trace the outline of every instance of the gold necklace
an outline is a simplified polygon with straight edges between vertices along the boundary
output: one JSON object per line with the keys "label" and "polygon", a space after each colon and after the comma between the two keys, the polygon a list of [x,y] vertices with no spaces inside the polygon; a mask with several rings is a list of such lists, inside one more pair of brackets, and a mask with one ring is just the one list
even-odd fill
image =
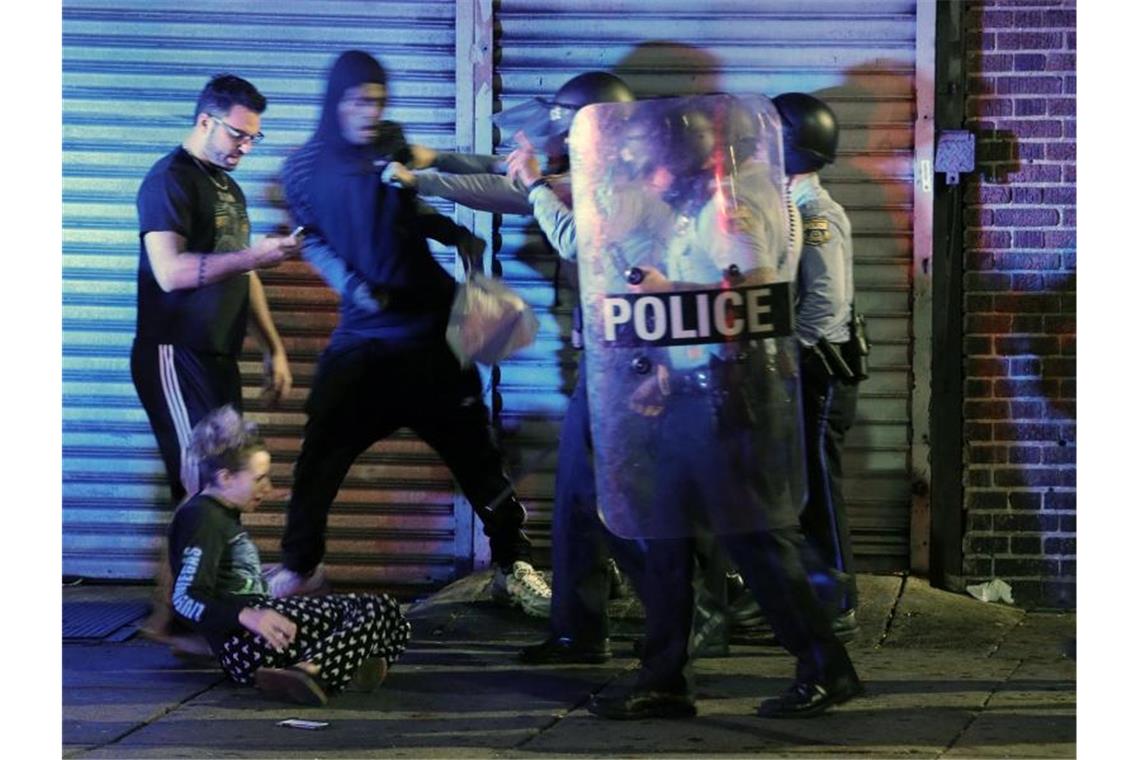
{"label": "gold necklace", "polygon": [[228,177],[223,174],[223,182],[219,182],[208,168],[196,157],[192,154],[189,154],[197,167],[209,178],[211,182],[219,191],[229,192],[229,184]]}

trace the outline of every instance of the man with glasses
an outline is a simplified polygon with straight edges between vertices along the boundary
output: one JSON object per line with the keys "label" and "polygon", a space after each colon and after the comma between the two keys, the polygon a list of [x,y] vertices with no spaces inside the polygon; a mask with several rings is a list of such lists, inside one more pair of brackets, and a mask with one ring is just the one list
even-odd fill
{"label": "man with glasses", "polygon": [[[290,391],[292,379],[284,346],[273,323],[264,289],[255,270],[272,267],[301,253],[296,237],[267,236],[252,244],[244,194],[229,174],[263,136],[259,127],[266,100],[251,83],[229,74],[213,77],[198,96],[192,129],[184,142],[153,165],[136,195],[140,241],[137,283],[137,325],[131,357],[131,376],[158,443],[175,506],[199,491],[198,463],[187,453],[191,429],[211,410],[229,404],[242,409],[242,389],[238,361],[249,318],[265,353],[266,393],[273,402]],[[166,562],[160,564],[158,607],[144,629],[163,635],[169,621],[169,578],[162,575]]]}

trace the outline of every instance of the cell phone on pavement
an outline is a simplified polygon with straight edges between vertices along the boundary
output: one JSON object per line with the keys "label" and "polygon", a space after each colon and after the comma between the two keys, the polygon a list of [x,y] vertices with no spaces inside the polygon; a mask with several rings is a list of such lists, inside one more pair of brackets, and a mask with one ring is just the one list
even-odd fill
{"label": "cell phone on pavement", "polygon": [[278,726],[307,730],[319,730],[327,727],[329,723],[325,721],[321,721],[298,719],[286,719],[277,723]]}

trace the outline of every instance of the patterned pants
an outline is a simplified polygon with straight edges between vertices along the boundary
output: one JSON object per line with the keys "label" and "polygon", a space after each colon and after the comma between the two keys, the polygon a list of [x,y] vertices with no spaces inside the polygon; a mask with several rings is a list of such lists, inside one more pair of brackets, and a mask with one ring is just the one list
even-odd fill
{"label": "patterned pants", "polygon": [[257,607],[273,609],[297,624],[297,631],[293,642],[285,652],[276,651],[257,635],[244,629],[225,640],[219,657],[222,668],[232,680],[240,684],[251,684],[254,672],[260,667],[282,668],[301,662],[310,662],[320,666],[320,677],[329,692],[334,694],[348,684],[363,661],[370,658],[382,657],[391,665],[405,649],[410,635],[410,624],[403,616],[396,601],[386,594],[339,594],[319,597],[298,596],[264,600]]}

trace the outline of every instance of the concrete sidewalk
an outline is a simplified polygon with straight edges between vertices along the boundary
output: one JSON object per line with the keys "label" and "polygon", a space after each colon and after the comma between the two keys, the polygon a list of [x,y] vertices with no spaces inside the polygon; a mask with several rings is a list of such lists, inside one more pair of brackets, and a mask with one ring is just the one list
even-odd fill
{"label": "concrete sidewalk", "polygon": [[[735,644],[730,657],[696,662],[698,718],[681,721],[609,722],[592,717],[584,708],[591,695],[629,682],[637,665],[627,639],[641,631],[635,604],[616,602],[615,659],[603,666],[522,667],[514,658],[519,646],[543,638],[546,624],[490,603],[487,572],[467,577],[408,610],[414,628],[412,645],[375,694],[341,694],[323,708],[306,708],[268,701],[253,689],[232,686],[215,666],[187,665],[160,646],[137,637],[121,643],[64,644],[63,651],[63,756],[89,758],[219,757],[248,758],[647,756],[754,755],[769,757],[998,757],[1017,758],[1074,757],[1076,753],[1076,666],[1070,650],[1076,629],[1075,613],[1030,613],[932,589],[922,580],[892,576],[861,576],[860,636],[849,648],[869,694],[811,721],[767,720],[754,716],[757,702],[788,686],[793,662],[779,647]],[[65,588],[64,601],[146,598],[146,587]],[[329,721],[327,729],[307,731],[278,727],[277,722],[292,716]]]}

